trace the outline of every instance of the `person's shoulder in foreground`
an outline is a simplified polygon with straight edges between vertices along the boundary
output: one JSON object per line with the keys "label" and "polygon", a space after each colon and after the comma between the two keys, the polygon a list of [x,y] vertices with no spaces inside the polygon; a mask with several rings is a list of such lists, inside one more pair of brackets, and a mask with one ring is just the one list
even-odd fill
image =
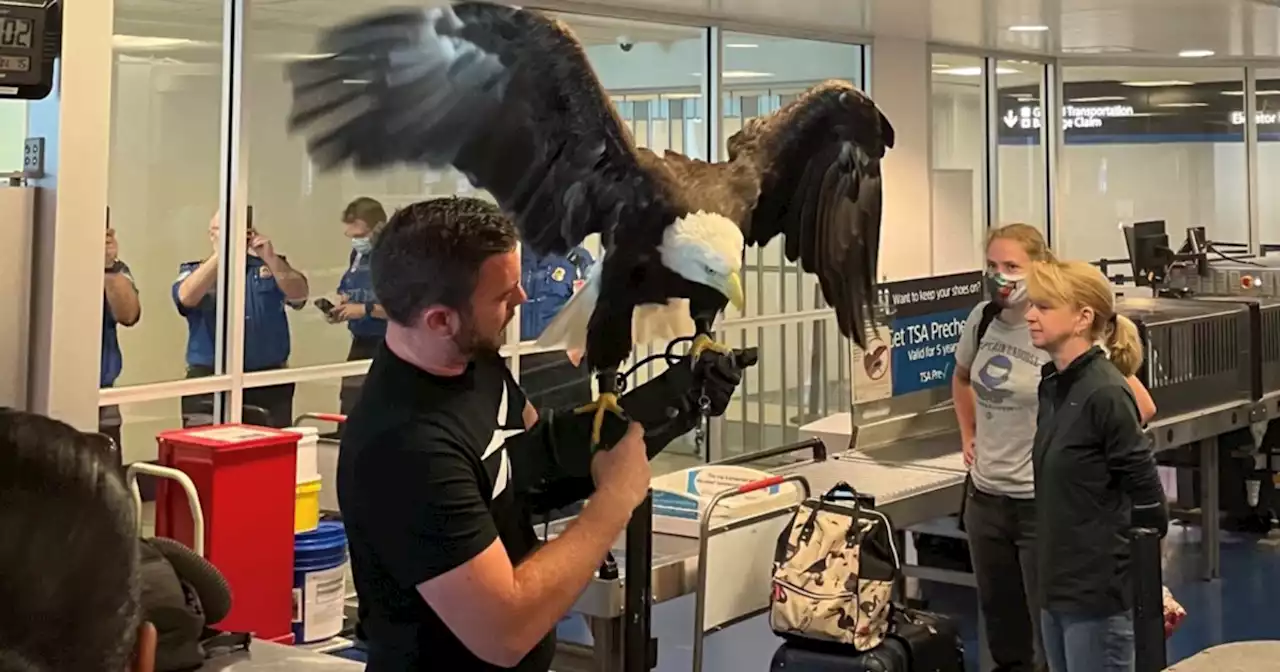
{"label": "person's shoulder in foreground", "polygon": [[154,669],[155,629],[142,623],[137,574],[139,551],[134,510],[113,457],[109,441],[99,435],[84,434],[67,425],[44,416],[0,408],[0,540],[0,625],[0,672],[150,672]]}

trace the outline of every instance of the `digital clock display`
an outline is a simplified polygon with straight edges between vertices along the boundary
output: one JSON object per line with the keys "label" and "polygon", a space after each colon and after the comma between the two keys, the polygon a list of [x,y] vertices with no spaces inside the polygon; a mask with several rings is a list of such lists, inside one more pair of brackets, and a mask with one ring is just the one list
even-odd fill
{"label": "digital clock display", "polygon": [[0,17],[0,48],[15,48],[28,49],[32,48],[33,34],[32,20],[9,17]]}
{"label": "digital clock display", "polygon": [[0,72],[30,72],[30,58],[23,56],[12,56],[0,55]]}

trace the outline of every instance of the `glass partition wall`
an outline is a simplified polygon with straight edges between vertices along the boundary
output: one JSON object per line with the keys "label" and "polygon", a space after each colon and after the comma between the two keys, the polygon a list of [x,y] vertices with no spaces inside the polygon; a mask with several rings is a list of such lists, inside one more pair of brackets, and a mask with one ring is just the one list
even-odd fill
{"label": "glass partition wall", "polygon": [[[1244,67],[1137,67],[1064,64],[1062,68],[1063,140],[1057,174],[1061,206],[1058,251],[1065,256],[1089,260],[1128,257],[1119,225],[1146,220],[1166,220],[1171,242],[1177,245],[1188,227],[1203,226],[1209,239],[1245,249],[1258,238],[1251,235],[1245,107],[1254,97],[1246,96]],[[1271,196],[1259,193],[1259,212],[1271,216]],[[1270,157],[1259,144],[1258,167],[1267,167]]]}
{"label": "glass partition wall", "polygon": [[981,268],[980,245],[989,219],[987,159],[988,155],[986,108],[986,60],[977,56],[936,52],[931,55],[930,94],[931,132],[930,172],[931,180],[933,269],[935,273],[953,273]]}
{"label": "glass partition wall", "polygon": [[1210,239],[1230,249],[1274,252],[1280,245],[1280,211],[1266,186],[1270,167],[1280,161],[1269,153],[1279,130],[1280,70],[1216,63],[1119,65],[1075,59],[1044,63],[1004,56],[952,53],[939,46],[931,55],[931,172],[934,272],[951,272],[982,267],[981,237],[986,228],[1022,221],[1043,229],[1060,256],[1092,261],[1127,257],[1120,226],[1142,220],[1166,220],[1171,238],[1180,239],[1188,227],[1204,226]]}
{"label": "glass partition wall", "polygon": [[1048,233],[1051,228],[1050,150],[1053,136],[1044,120],[1043,102],[1052,97],[1052,68],[1045,62],[939,51],[931,53],[930,94],[931,134],[931,170],[933,271],[936,275],[982,268],[982,245],[987,227],[1013,222],[1028,223]]}
{"label": "glass partition wall", "polygon": [[[344,219],[388,217],[408,203],[452,194],[489,198],[456,172],[396,168],[377,172],[319,171],[310,162],[301,138],[288,134],[285,123],[291,99],[284,64],[314,54],[319,31],[370,8],[337,2],[309,4],[324,11],[299,12],[268,0],[197,0],[176,11],[136,1],[116,3],[110,204],[122,261],[129,264],[145,319],[104,329],[104,360],[121,361],[100,394],[104,417],[113,417],[127,462],[155,459],[154,433],[193,422],[242,421],[287,425],[304,413],[345,411],[368,366],[369,346],[312,304],[319,298],[339,304],[349,299],[343,278],[361,259],[344,232]],[[699,159],[722,158],[725,139],[747,119],[776,109],[816,82],[835,77],[863,84],[863,46],[572,14],[556,14],[574,30],[637,145],[656,151],[672,150]],[[760,347],[761,360],[725,416],[700,444],[691,438],[668,449],[667,469],[786,440],[807,419],[848,405],[846,353],[835,336],[833,312],[822,305],[814,283],[782,258],[781,243],[750,253],[746,263],[747,311],[726,316],[721,337],[740,347]],[[562,361],[562,353],[539,353],[532,342],[600,252],[598,241],[588,239],[573,260],[524,258],[524,282],[532,297],[511,323],[504,353],[524,386],[549,392],[571,387],[575,395],[590,395],[591,377]],[[288,296],[284,329],[264,341],[245,327],[267,284],[256,259],[234,244],[250,228],[307,281]],[[197,296],[183,282],[213,259],[216,282]],[[662,371],[661,363],[640,370],[635,385]]]}

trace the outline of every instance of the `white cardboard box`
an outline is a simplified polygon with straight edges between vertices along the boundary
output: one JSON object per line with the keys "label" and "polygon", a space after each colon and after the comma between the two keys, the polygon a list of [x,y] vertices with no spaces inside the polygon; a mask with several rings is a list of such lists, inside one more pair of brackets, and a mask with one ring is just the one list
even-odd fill
{"label": "white cardboard box", "polygon": [[[767,472],[740,466],[724,465],[705,465],[671,473],[653,479],[654,501],[653,532],[695,538],[699,537],[700,521],[712,499],[720,492],[773,476]],[[799,499],[794,483],[783,483],[746,494],[722,500],[713,513],[712,525],[718,525],[742,517],[794,504]]]}

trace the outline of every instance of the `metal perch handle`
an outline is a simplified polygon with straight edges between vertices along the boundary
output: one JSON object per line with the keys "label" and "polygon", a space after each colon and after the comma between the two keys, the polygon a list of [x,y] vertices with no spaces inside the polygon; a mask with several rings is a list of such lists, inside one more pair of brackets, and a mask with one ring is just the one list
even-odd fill
{"label": "metal perch handle", "polygon": [[304,420],[317,420],[323,422],[335,423],[341,425],[345,423],[347,419],[346,415],[334,413],[313,412],[311,413],[305,413],[295,418],[294,423],[295,427],[301,425]]}
{"label": "metal perch handle", "polygon": [[179,470],[143,462],[130,464],[126,471],[126,479],[137,514],[138,533],[141,537],[142,519],[141,521],[142,499],[137,477],[140,473],[175,481],[181,486],[187,498],[193,522],[193,539],[192,550],[198,555],[204,558],[205,526],[203,512],[196,487],[187,474]]}

